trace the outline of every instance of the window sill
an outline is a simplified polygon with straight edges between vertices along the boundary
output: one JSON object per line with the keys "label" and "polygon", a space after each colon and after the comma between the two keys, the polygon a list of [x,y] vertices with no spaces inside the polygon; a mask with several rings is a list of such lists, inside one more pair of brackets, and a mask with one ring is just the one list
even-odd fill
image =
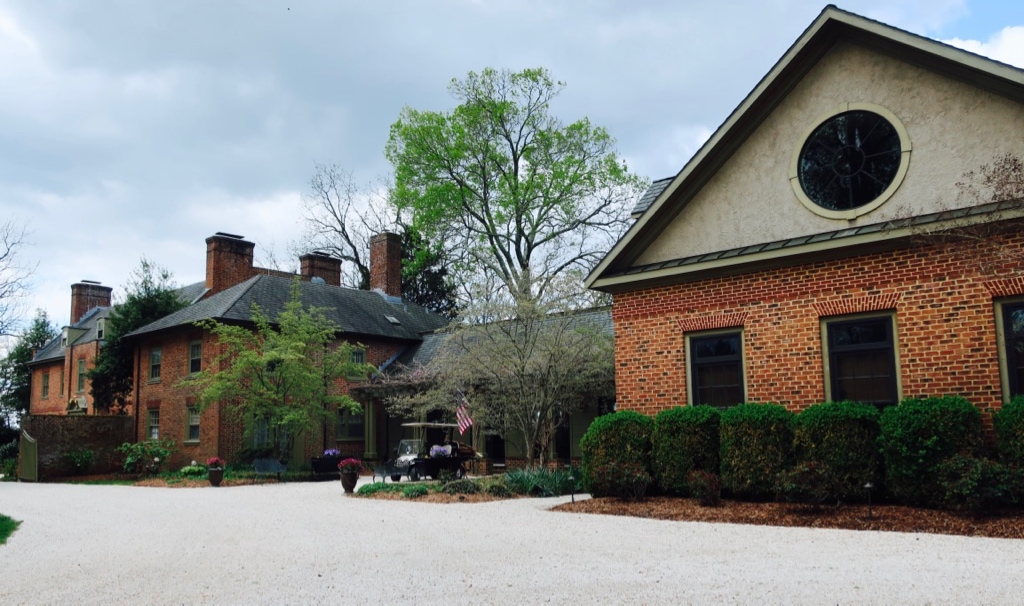
{"label": "window sill", "polygon": [[190,445],[190,446],[194,445],[198,445],[200,444],[200,440],[185,440],[181,443],[184,445]]}
{"label": "window sill", "polygon": [[157,384],[161,382],[162,381],[158,378],[156,379],[149,379],[147,382],[147,384]]}

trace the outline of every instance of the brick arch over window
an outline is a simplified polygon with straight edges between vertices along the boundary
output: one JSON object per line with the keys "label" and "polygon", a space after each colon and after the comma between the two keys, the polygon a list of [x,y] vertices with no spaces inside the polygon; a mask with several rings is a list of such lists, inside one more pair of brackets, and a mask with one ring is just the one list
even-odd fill
{"label": "brick arch over window", "polygon": [[883,295],[872,295],[861,297],[851,297],[832,300],[815,302],[814,307],[820,317],[836,316],[878,311],[894,310],[902,297],[902,292]]}
{"label": "brick arch over window", "polygon": [[722,314],[693,317],[680,318],[678,322],[682,331],[687,332],[710,330],[743,326],[748,315],[745,311],[744,313]]}

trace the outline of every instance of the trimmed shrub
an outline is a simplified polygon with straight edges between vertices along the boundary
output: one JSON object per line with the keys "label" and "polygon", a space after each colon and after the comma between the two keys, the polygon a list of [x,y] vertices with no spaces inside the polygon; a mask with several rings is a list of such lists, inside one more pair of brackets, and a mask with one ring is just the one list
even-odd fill
{"label": "trimmed shrub", "polygon": [[714,473],[698,470],[693,470],[687,476],[686,481],[691,494],[696,498],[701,505],[706,506],[718,506],[721,501],[721,490],[722,486],[720,477]]}
{"label": "trimmed shrub", "polygon": [[692,471],[701,471],[717,474],[719,470],[720,430],[720,412],[711,406],[688,406],[674,408],[663,411],[656,416],[652,439],[652,471],[658,485],[666,493],[691,494],[687,479]]}
{"label": "trimmed shrub", "polygon": [[486,493],[492,496],[500,498],[509,498],[513,496],[513,494],[505,484],[501,483],[496,483],[489,485],[486,489]]}
{"label": "trimmed shrub", "polygon": [[993,413],[993,422],[995,433],[997,450],[1001,461],[1004,465],[1020,468],[1024,468],[1024,395],[1018,395],[1010,402],[1003,405],[1001,409]]}
{"label": "trimmed shrub", "polygon": [[764,499],[774,495],[776,478],[791,464],[792,454],[794,414],[778,404],[741,404],[725,410],[721,413],[720,441],[722,486],[740,498]]}
{"label": "trimmed shrub", "polygon": [[777,480],[776,490],[787,502],[809,505],[816,509],[825,501],[836,494],[836,479],[832,470],[828,465],[814,461],[799,463],[791,469],[781,472]]}
{"label": "trimmed shrub", "polygon": [[984,458],[957,454],[947,459],[936,467],[936,476],[941,491],[939,504],[943,507],[957,512],[977,515],[989,513],[1010,502],[1014,478],[1012,472],[1005,466]]}
{"label": "trimmed shrub", "polygon": [[813,405],[797,415],[794,421],[794,449],[797,462],[821,465],[831,478],[832,494],[826,496],[842,500],[858,500],[864,497],[864,487],[868,482],[881,487],[881,455],[878,445],[880,413],[875,406],[852,402],[836,402]]}
{"label": "trimmed shrub", "polygon": [[936,473],[938,466],[954,455],[977,456],[982,442],[981,414],[971,403],[958,395],[922,399],[905,399],[896,406],[885,409],[880,416],[880,444],[884,459],[887,489],[891,495],[900,501],[910,505],[943,506],[945,490],[940,484]]}
{"label": "trimmed shrub", "polygon": [[429,490],[425,484],[412,484],[402,489],[402,495],[404,498],[413,499],[428,495]]}
{"label": "trimmed shrub", "polygon": [[453,480],[444,484],[441,489],[441,492],[452,495],[465,494],[476,494],[480,492],[480,486],[472,480],[464,479]]}
{"label": "trimmed shrub", "polygon": [[651,436],[653,431],[654,421],[651,417],[632,411],[622,411],[599,417],[592,423],[581,440],[583,487],[594,496],[635,497],[641,484],[644,493],[650,481]]}
{"label": "trimmed shrub", "polygon": [[[577,484],[576,490],[579,491],[579,474],[566,469],[528,468],[515,469],[504,474],[504,482],[506,486],[512,493],[540,497],[551,497],[570,493],[573,489],[573,483]],[[571,476],[574,480],[570,481]]]}

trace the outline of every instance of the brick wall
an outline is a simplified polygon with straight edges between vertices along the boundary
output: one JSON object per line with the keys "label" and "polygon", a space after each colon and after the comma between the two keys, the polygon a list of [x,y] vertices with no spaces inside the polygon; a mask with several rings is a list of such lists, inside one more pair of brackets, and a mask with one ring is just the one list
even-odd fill
{"label": "brick wall", "polygon": [[22,428],[38,442],[39,479],[44,480],[70,475],[74,469],[64,456],[69,452],[88,448],[94,451],[94,462],[88,473],[109,473],[121,471],[120,458],[114,451],[121,444],[132,441],[134,419],[127,416],[83,416],[25,415],[21,421]]}
{"label": "brick wall", "polygon": [[[30,410],[31,414],[67,414],[69,399],[84,396],[86,400],[87,414],[92,415],[97,414],[90,391],[91,387],[90,381],[86,377],[83,390],[78,391],[79,360],[85,360],[86,373],[95,367],[95,361],[100,349],[100,341],[93,341],[68,347],[64,359],[33,367],[31,377],[31,389]],[[49,394],[45,399],[42,395],[42,375],[49,372]]]}
{"label": "brick wall", "polygon": [[[696,281],[614,295],[613,317],[615,322],[617,407],[651,414],[687,402],[684,334],[689,331],[742,325],[748,402],[778,402],[796,412],[825,399],[820,318],[876,310],[895,310],[902,397],[961,394],[981,409],[999,406],[1002,399],[998,362],[994,298],[1024,294],[1024,272],[1017,261],[1001,262],[998,268],[979,262],[974,245],[931,242],[898,250]],[[1013,234],[996,236],[1007,259],[1024,258],[1024,236]]]}
{"label": "brick wall", "polygon": [[[185,442],[187,427],[187,408],[195,403],[195,396],[181,382],[188,375],[189,346],[192,341],[201,340],[203,369],[210,365],[218,354],[215,336],[199,329],[184,328],[151,336],[139,342],[139,379],[136,391],[139,405],[138,426],[136,430],[136,441],[148,438],[148,409],[159,409],[160,437],[175,440],[178,449],[171,457],[169,464],[173,469],[186,465],[191,461],[204,462],[208,457],[219,456],[232,461],[237,460],[239,451],[246,446],[243,423],[228,411],[226,403],[207,408],[200,415],[200,438],[198,442]],[[388,342],[359,339],[366,348],[366,362],[379,366],[397,352],[399,344]],[[361,457],[364,451],[364,442],[360,440],[337,440],[333,419],[326,431],[326,448],[336,448],[346,455]],[[324,449],[324,432],[318,429],[303,440],[296,455],[299,459],[296,465],[308,464],[310,456],[321,456]],[[149,380],[149,363],[151,350],[157,346],[161,349],[161,375],[158,381]],[[342,380],[340,384],[347,392],[347,383]]]}

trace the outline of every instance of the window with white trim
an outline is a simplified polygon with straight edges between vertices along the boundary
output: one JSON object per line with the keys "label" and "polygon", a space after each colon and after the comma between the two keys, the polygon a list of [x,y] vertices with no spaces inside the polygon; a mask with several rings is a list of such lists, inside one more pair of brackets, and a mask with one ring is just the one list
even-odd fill
{"label": "window with white trim", "polygon": [[187,419],[186,442],[198,442],[200,438],[200,413],[198,407],[187,407]]}
{"label": "window with white trim", "polygon": [[190,342],[189,347],[189,373],[194,375],[202,371],[202,341],[200,340]]}
{"label": "window with white trim", "polygon": [[159,421],[160,417],[159,413],[159,409],[148,409],[147,419],[148,439],[159,439]]}
{"label": "window with white trim", "polygon": [[155,347],[150,350],[149,363],[149,382],[155,382],[159,381],[161,377],[162,355],[162,349],[159,347]]}

